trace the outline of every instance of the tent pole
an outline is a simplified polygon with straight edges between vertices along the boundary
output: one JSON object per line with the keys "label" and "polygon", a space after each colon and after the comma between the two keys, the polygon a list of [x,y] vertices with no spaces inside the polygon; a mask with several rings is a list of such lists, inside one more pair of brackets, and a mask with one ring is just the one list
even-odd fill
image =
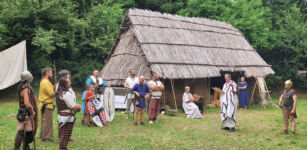
{"label": "tent pole", "polygon": [[175,104],[176,114],[178,114],[178,112],[176,100],[174,88],[174,83],[172,79],[170,79],[172,89],[174,101]]}

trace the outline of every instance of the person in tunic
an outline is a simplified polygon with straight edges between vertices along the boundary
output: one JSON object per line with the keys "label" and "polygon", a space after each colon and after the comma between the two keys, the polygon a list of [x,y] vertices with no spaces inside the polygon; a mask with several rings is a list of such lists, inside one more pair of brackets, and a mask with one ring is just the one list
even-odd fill
{"label": "person in tunic", "polygon": [[42,79],[40,83],[39,94],[39,107],[41,110],[41,127],[40,138],[41,138],[43,142],[50,141],[52,142],[53,132],[53,114],[54,106],[53,104],[55,91],[54,93],[54,87],[50,81],[50,80],[53,75],[52,71],[50,68],[46,68],[42,70]]}
{"label": "person in tunic", "polygon": [[161,81],[158,81],[158,77],[157,73],[153,73],[152,76],[152,80],[148,82],[149,88],[150,88],[152,92],[151,97],[149,104],[148,117],[150,125],[151,124],[156,121],[158,115],[160,110],[160,105],[161,101],[162,91],[164,88],[164,86]]}
{"label": "person in tunic", "polygon": [[[284,126],[284,130],[280,133],[285,134],[289,133],[288,132],[288,128],[289,124],[288,120],[290,119],[292,126],[292,136],[295,136],[296,123],[295,120],[297,117],[296,113],[297,97],[295,90],[292,87],[292,82],[291,80],[287,80],[285,83],[285,88],[280,97],[278,105],[281,107],[282,107],[283,116]],[[282,101],[283,101],[283,105],[281,106]]]}
{"label": "person in tunic", "polygon": [[89,111],[88,102],[94,99],[96,99],[94,92],[95,88],[94,89],[94,85],[88,85],[87,87],[87,91],[85,95],[85,101],[84,99],[85,105],[85,110],[87,123],[88,127],[91,127],[90,120],[90,115]]}
{"label": "person in tunic", "polygon": [[[62,69],[64,70],[59,71],[58,75],[59,73],[58,79],[59,77],[59,79],[63,77],[65,78],[69,78],[70,80],[71,74],[69,70]],[[58,138],[60,138],[61,129],[58,124]],[[55,93],[57,91],[59,84],[60,83],[56,83]],[[73,141],[73,139],[70,139],[70,141]]]}
{"label": "person in tunic", "polygon": [[75,114],[81,110],[81,106],[80,105],[76,103],[76,96],[74,92],[71,87],[71,83],[70,78],[65,77],[61,77],[59,80],[59,86],[57,91],[56,92],[56,103],[58,116],[57,120],[58,120],[60,130],[58,130],[62,133],[59,133],[60,137],[59,138],[59,144],[60,150],[67,150],[67,146],[69,141],[70,141],[72,133],[75,120]]}
{"label": "person in tunic", "polygon": [[125,80],[124,87],[127,88],[128,94],[127,92],[126,102],[127,100],[126,105],[126,112],[125,112],[127,116],[126,115],[126,119],[128,119],[130,114],[131,105],[133,101],[134,97],[134,94],[131,94],[131,90],[134,86],[135,84],[139,83],[139,80],[137,76],[136,78],[135,71],[134,69],[130,69],[130,76]]}
{"label": "person in tunic", "polygon": [[239,108],[244,108],[246,110],[249,105],[248,94],[247,86],[248,88],[248,86],[246,82],[245,81],[245,77],[241,77],[241,81],[238,86],[239,92]]}
{"label": "person in tunic", "polygon": [[237,105],[238,101],[237,94],[237,86],[235,82],[231,80],[231,75],[229,74],[225,74],[225,79],[226,83],[223,86],[222,94],[220,98],[221,102],[221,110],[222,128],[224,130],[228,130],[231,132],[235,132],[236,119]]}
{"label": "person in tunic", "polygon": [[24,143],[23,148],[25,150],[30,150],[30,148],[29,144],[33,142],[36,133],[38,121],[38,111],[37,100],[30,85],[33,79],[32,75],[29,71],[25,71],[21,73],[21,82],[19,86],[18,87],[18,95],[19,107],[19,111],[24,110],[26,113],[24,117],[24,120],[21,120],[17,119],[17,133],[15,139],[14,150],[19,150],[22,143]]}
{"label": "person in tunic", "polygon": [[183,106],[185,114],[186,114],[187,118],[192,119],[199,119],[203,118],[203,116],[200,111],[196,104],[194,102],[194,98],[190,92],[190,88],[191,87],[187,86],[185,87],[185,91],[183,95]]}
{"label": "person in tunic", "polygon": [[141,125],[144,125],[144,112],[146,105],[145,99],[147,99],[149,97],[150,89],[144,81],[144,76],[140,76],[139,81],[139,83],[134,85],[134,86],[131,90],[131,94],[135,94],[135,106],[134,121],[134,125],[138,125],[137,124],[139,117],[137,116],[140,116],[140,119]]}
{"label": "person in tunic", "polygon": [[104,80],[99,77],[99,73],[98,70],[94,70],[92,75],[89,77],[88,78],[86,81],[86,85],[93,85],[95,86],[95,90],[94,92],[97,96],[97,98],[100,98],[101,93],[102,95],[102,90],[106,85],[107,87],[107,83]]}

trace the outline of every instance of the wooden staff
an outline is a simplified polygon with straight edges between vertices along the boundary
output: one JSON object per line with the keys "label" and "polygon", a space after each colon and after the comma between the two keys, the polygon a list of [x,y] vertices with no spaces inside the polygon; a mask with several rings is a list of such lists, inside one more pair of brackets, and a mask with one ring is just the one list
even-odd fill
{"label": "wooden staff", "polygon": [[57,83],[57,79],[56,72],[57,74],[56,69],[55,60],[53,60],[53,67],[54,75],[54,79],[55,85]]}

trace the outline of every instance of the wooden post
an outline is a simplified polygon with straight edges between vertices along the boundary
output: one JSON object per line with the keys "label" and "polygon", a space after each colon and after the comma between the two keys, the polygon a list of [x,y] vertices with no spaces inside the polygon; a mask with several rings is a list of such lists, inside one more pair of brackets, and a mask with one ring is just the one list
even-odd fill
{"label": "wooden post", "polygon": [[269,100],[271,100],[272,99],[270,95],[270,91],[268,89],[265,79],[264,80],[265,87],[266,89],[265,90],[267,91]]}
{"label": "wooden post", "polygon": [[[164,109],[166,104],[165,93],[165,88],[163,89],[163,93],[164,101],[163,99],[164,105]],[[163,84],[165,87],[165,79],[163,79]]]}
{"label": "wooden post", "polygon": [[174,101],[175,104],[176,114],[178,114],[178,111],[177,106],[175,93],[173,80],[171,78],[170,80],[172,89]]}
{"label": "wooden post", "polygon": [[255,90],[257,85],[256,82],[256,77],[255,79],[255,83],[253,89],[252,96],[251,97],[250,104],[251,106],[254,96]]}

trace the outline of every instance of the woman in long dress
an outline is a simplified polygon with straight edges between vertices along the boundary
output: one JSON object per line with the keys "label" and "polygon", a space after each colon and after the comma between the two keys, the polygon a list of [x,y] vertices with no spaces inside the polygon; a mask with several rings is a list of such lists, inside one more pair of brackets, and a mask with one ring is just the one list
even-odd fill
{"label": "woman in long dress", "polygon": [[194,102],[193,103],[194,99],[191,93],[190,92],[190,87],[186,86],[188,87],[185,87],[185,91],[183,95],[183,106],[185,113],[187,116],[187,118],[194,119],[199,119],[203,118],[202,114],[201,114],[199,109],[195,103]]}
{"label": "woman in long dress", "polygon": [[242,108],[247,109],[247,106],[249,106],[248,93],[247,86],[248,86],[246,82],[245,81],[245,77],[241,77],[241,81],[238,86],[239,88],[238,87],[239,91],[239,108]]}

